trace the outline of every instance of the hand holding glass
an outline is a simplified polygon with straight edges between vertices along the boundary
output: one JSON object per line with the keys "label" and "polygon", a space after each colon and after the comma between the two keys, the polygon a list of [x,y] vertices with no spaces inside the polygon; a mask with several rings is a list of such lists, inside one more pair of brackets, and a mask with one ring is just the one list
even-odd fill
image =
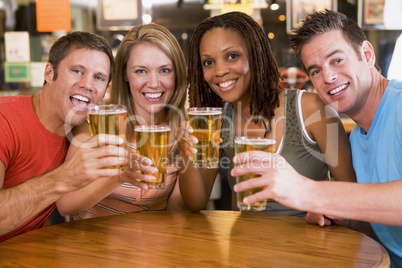
{"label": "hand holding glass", "polygon": [[[88,114],[89,126],[90,132],[92,137],[99,134],[105,134],[114,135],[124,139],[125,141],[126,125],[127,111],[126,107],[122,105],[111,104],[109,105],[96,105],[88,107]],[[122,168],[122,166],[115,166],[114,168]]]}
{"label": "hand holding glass", "polygon": [[[271,139],[252,138],[240,137],[235,137],[235,153],[236,155],[240,153],[255,150],[265,151],[270,152],[275,152],[275,147],[276,141]],[[243,200],[245,197],[256,193],[264,189],[262,188],[253,188],[255,189],[246,190],[242,192],[237,192],[237,205],[240,211],[261,211],[266,209],[266,200],[249,204],[244,203]],[[236,177],[236,184],[246,180],[253,178],[260,177],[260,175],[252,174],[245,175]],[[251,161],[248,163],[252,163]]]}
{"label": "hand holding glass", "polygon": [[147,184],[149,188],[157,188],[161,187],[165,185],[166,174],[166,170],[168,163],[170,128],[166,126],[150,125],[152,126],[139,125],[141,126],[135,126],[135,133],[136,149],[137,153],[148,158],[153,162],[152,166],[156,167],[159,171],[156,173],[151,173],[140,171],[141,174],[153,176],[157,179],[154,181],[142,181]]}
{"label": "hand holding glass", "polygon": [[194,167],[203,168],[217,168],[219,163],[219,151],[220,135],[222,111],[222,108],[214,108],[208,107],[204,108],[194,107],[195,108],[188,108],[189,122],[194,131],[192,134],[198,139],[198,143],[194,145],[198,152],[193,155],[193,161]]}

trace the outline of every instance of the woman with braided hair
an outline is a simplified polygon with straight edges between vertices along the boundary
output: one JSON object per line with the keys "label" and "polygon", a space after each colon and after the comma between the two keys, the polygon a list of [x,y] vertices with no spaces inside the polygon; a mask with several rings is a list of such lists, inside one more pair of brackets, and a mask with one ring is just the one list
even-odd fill
{"label": "woman with braided hair", "polygon": [[[246,136],[254,138],[268,138],[276,140],[276,153],[282,155],[300,173],[314,180],[329,180],[329,170],[335,180],[355,181],[355,174],[352,167],[350,145],[338,115],[334,109],[325,106],[317,95],[299,90],[283,89],[279,87],[280,73],[266,36],[261,26],[252,17],[240,12],[232,12],[206,19],[196,28],[190,41],[188,63],[189,101],[191,107],[223,107],[221,153],[228,158],[220,163],[229,163],[228,173],[233,167],[234,148],[234,136]],[[309,221],[322,225],[328,220],[321,215],[308,214],[304,211],[298,211],[285,207],[274,201],[268,199],[266,212],[277,214],[305,217]],[[192,147],[188,144],[181,144],[190,159]],[[233,191],[235,179],[229,175],[229,183]],[[187,140],[193,140],[190,135]]]}

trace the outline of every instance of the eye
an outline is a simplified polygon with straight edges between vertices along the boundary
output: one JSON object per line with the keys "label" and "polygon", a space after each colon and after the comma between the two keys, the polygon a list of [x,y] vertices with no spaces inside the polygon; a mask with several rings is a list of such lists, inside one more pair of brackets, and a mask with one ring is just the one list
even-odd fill
{"label": "eye", "polygon": [[136,72],[134,73],[141,73],[139,74],[145,73],[147,72],[143,69],[138,69],[134,71]]}
{"label": "eye", "polygon": [[75,73],[79,74],[83,74],[83,71],[79,69],[73,69],[72,71]]}
{"label": "eye", "polygon": [[342,62],[344,60],[341,58],[337,59],[334,60],[334,64],[338,64]]}
{"label": "eye", "polygon": [[162,70],[161,68],[161,73],[170,73],[173,71],[171,69],[167,68],[163,68]]}
{"label": "eye", "polygon": [[209,66],[213,64],[212,60],[207,60],[203,61],[203,66]]}
{"label": "eye", "polygon": [[310,72],[310,76],[315,76],[320,73],[320,70],[319,69],[315,69]]}
{"label": "eye", "polygon": [[96,78],[95,79],[99,81],[106,81],[105,77],[98,75],[94,77]]}
{"label": "eye", "polygon": [[228,59],[235,59],[239,57],[239,54],[235,53],[231,53],[228,55]]}

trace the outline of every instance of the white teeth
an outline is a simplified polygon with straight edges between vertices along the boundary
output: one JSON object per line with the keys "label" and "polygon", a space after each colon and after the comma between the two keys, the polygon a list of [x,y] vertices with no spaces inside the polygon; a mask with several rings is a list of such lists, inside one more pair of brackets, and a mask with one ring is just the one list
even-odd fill
{"label": "white teeth", "polygon": [[154,99],[159,98],[161,97],[163,93],[162,92],[160,93],[150,93],[152,94],[148,93],[144,93],[144,95],[148,98]]}
{"label": "white teeth", "polygon": [[79,95],[73,95],[72,98],[79,99],[77,100],[83,101],[88,103],[89,101],[89,99],[83,96]]}
{"label": "white teeth", "polygon": [[228,81],[223,83],[219,83],[219,86],[223,88],[227,87],[235,83],[237,81],[234,80],[230,80],[232,81]]}
{"label": "white teeth", "polygon": [[342,85],[330,91],[329,93],[332,95],[336,94],[341,91],[347,87],[347,84],[343,84],[345,85]]}

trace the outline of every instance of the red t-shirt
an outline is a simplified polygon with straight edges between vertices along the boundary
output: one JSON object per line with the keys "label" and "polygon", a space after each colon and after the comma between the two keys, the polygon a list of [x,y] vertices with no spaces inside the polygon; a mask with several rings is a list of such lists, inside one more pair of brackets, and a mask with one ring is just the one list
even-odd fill
{"label": "red t-shirt", "polygon": [[[14,97],[0,97],[0,160],[5,164],[5,176],[2,188],[4,189],[13,187],[29,179],[42,174],[60,165],[64,160],[68,147],[68,143],[65,136],[59,136],[50,132],[41,124],[34,111],[32,104],[32,96],[18,96]],[[16,229],[0,237],[0,242],[22,233],[42,227],[45,221],[54,209],[56,204],[53,204],[37,215],[33,217]]]}

